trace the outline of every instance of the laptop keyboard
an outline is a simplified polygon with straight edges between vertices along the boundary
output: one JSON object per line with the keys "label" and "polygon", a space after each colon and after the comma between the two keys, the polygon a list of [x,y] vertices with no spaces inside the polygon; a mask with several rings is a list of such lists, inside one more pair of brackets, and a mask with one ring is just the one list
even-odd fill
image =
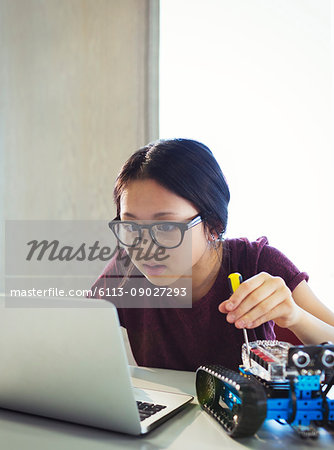
{"label": "laptop keyboard", "polygon": [[166,408],[166,406],[158,404],[149,403],[145,402],[137,401],[137,406],[139,411],[140,417],[140,421],[142,421],[165,408]]}

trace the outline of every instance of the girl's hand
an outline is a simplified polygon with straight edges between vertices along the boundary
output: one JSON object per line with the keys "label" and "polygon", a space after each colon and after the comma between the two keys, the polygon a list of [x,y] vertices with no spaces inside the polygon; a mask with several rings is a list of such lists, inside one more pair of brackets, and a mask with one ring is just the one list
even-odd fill
{"label": "girl's hand", "polygon": [[272,276],[268,273],[262,272],[243,282],[237,289],[230,298],[219,305],[219,311],[228,315],[226,318],[229,323],[235,323],[236,328],[255,328],[270,320],[274,320],[278,326],[285,328],[289,328],[298,322],[300,314],[300,309],[293,299],[291,292],[282,278]]}

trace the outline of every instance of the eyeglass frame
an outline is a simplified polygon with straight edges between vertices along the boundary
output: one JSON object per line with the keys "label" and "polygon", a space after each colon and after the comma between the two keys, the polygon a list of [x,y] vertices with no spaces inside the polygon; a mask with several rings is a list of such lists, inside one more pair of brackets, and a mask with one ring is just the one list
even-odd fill
{"label": "eyeglass frame", "polygon": [[[199,214],[187,223],[182,222],[168,221],[159,221],[144,225],[138,223],[134,221],[122,221],[116,218],[109,222],[108,225],[114,234],[117,240],[123,245],[130,248],[136,247],[142,239],[142,229],[149,229],[149,234],[152,240],[157,246],[161,248],[172,249],[179,247],[182,243],[184,238],[185,232],[203,221],[203,217]],[[163,246],[157,242],[152,231],[152,227],[160,224],[171,224],[179,227],[181,234],[181,238],[180,243],[174,246],[170,247]],[[119,239],[114,229],[114,225],[118,224],[123,223],[136,224],[138,227],[139,236],[138,237],[139,240],[132,245],[125,244]]]}

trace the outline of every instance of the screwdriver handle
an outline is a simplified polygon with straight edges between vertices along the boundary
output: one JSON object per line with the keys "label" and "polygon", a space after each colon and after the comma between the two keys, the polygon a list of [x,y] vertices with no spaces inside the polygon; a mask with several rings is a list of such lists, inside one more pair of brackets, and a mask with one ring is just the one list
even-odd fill
{"label": "screwdriver handle", "polygon": [[228,279],[230,288],[231,294],[233,294],[243,281],[242,275],[240,273],[234,272],[236,273],[230,273],[232,274],[228,275]]}

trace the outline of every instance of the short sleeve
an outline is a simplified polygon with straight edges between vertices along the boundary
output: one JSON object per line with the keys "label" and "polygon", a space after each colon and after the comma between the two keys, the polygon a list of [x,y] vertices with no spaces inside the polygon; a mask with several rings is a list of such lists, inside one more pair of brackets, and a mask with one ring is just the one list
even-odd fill
{"label": "short sleeve", "polygon": [[269,245],[267,237],[261,237],[255,242],[258,247],[258,272],[266,272],[272,275],[281,277],[292,292],[303,280],[308,281],[309,277],[306,272],[302,272],[281,252],[277,249]]}

